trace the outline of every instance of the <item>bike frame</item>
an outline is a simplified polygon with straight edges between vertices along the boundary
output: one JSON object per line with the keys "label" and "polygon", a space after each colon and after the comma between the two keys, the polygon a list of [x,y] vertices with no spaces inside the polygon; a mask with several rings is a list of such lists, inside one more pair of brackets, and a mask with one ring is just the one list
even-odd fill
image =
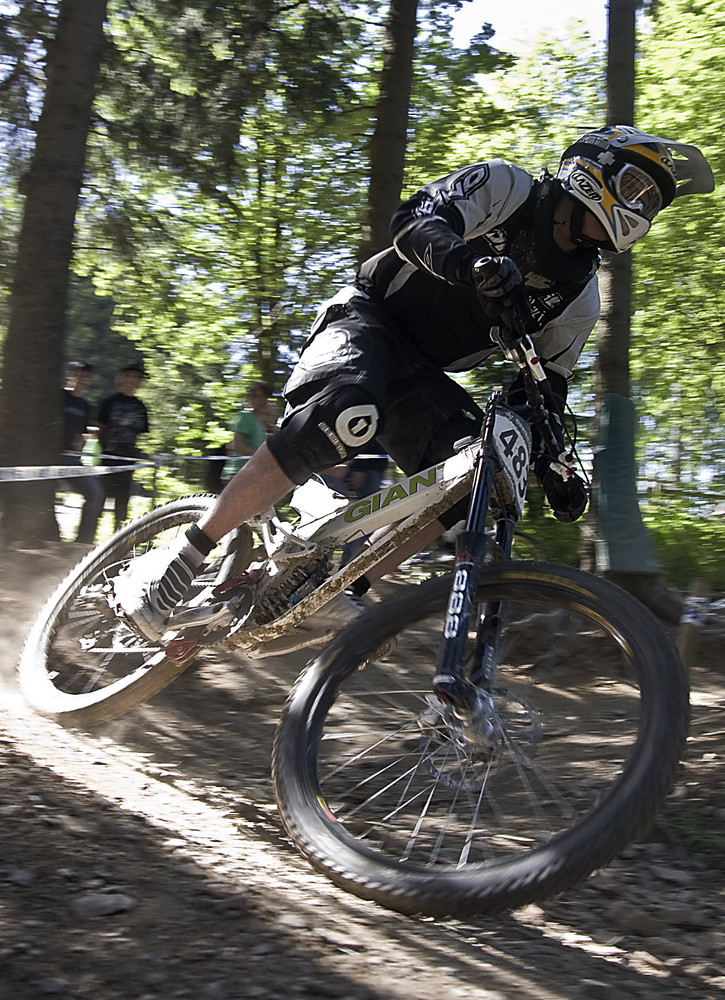
{"label": "bike frame", "polygon": [[[441,700],[451,703],[459,711],[473,711],[480,700],[479,691],[490,692],[494,684],[496,643],[503,623],[501,602],[488,603],[480,610],[474,659],[469,678],[465,677],[464,658],[470,621],[477,607],[476,594],[482,569],[489,556],[490,548],[486,533],[486,519],[490,510],[498,506],[500,515],[493,524],[495,551],[499,558],[509,559],[516,523],[523,511],[531,447],[531,434],[521,418],[504,404],[502,394],[496,393],[491,397],[485,413],[483,435],[478,456],[466,525],[456,540],[456,559],[453,581],[433,684],[435,692]],[[502,480],[510,499],[502,495]],[[506,464],[513,457],[513,465]]]}
{"label": "bike frame", "polygon": [[[331,490],[318,478],[296,489],[290,504],[300,515],[300,523],[294,526],[281,520],[273,510],[248,524],[262,540],[270,566],[269,579],[306,559],[323,559],[348,542],[386,527],[392,529],[363,549],[343,567],[334,572],[283,614],[267,624],[259,626],[232,625],[231,646],[251,649],[280,638],[299,626],[348,586],[418,533],[470,491],[481,439],[462,441],[459,450],[451,458],[385,487],[368,497],[349,500]],[[183,609],[169,620],[169,629],[186,629],[195,625],[195,609]],[[228,602],[230,624],[236,616],[234,600]]]}

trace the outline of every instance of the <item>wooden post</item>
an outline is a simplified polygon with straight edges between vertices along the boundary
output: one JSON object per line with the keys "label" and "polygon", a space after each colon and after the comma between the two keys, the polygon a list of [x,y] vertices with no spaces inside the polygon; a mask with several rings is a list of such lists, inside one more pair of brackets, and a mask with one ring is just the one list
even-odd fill
{"label": "wooden post", "polygon": [[696,578],[691,585],[689,593],[684,602],[677,635],[677,646],[686,669],[689,675],[694,664],[699,644],[700,628],[703,623],[711,597],[711,588],[709,582],[703,578]]}

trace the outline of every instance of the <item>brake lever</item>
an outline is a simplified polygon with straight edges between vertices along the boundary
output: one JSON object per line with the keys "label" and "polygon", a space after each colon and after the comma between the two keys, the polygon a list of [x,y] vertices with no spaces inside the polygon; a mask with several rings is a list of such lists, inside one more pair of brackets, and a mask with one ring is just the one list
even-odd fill
{"label": "brake lever", "polygon": [[529,372],[537,383],[543,383],[548,381],[531,338],[524,328],[521,333],[514,331],[510,326],[493,326],[491,330],[491,336],[500,348],[506,359],[516,363],[524,373]]}
{"label": "brake lever", "polygon": [[549,381],[520,311],[514,308],[502,311],[501,317],[504,323],[491,328],[491,336],[498,345],[506,359],[518,365],[522,372],[528,404],[532,411],[531,422],[536,426],[543,444],[552,462],[552,466],[564,480],[575,474],[571,464],[571,455],[565,450],[560,450],[560,445],[564,445],[563,433],[559,438],[553,429],[550,414],[556,412]]}

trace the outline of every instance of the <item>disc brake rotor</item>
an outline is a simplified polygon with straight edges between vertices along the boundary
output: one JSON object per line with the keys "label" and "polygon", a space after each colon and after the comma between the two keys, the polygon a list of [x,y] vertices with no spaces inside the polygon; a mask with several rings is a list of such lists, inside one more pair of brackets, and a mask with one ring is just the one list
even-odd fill
{"label": "disc brake rotor", "polygon": [[450,704],[441,703],[432,693],[426,697],[427,706],[417,717],[419,751],[423,766],[444,785],[467,791],[479,789],[483,783],[502,776],[513,763],[526,766],[534,756],[541,738],[542,726],[538,712],[528,700],[511,691],[496,690],[493,697],[484,695],[477,711],[468,719],[459,718]]}

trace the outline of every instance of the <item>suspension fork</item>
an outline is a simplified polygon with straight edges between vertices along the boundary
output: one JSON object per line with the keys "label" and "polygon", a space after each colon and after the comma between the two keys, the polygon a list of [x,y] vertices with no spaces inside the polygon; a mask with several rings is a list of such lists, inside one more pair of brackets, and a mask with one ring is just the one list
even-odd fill
{"label": "suspension fork", "polygon": [[[490,601],[482,605],[475,648],[473,667],[470,677],[471,682],[476,688],[481,688],[490,693],[493,689],[497,664],[496,653],[499,639],[504,622],[505,606],[502,601]],[[508,560],[513,542],[515,522],[512,518],[503,518],[496,523],[494,535],[495,541]]]}
{"label": "suspension fork", "polygon": [[[491,443],[495,418],[495,404],[486,408],[481,449],[475,470],[466,528],[457,538],[454,578],[446,614],[443,637],[439,647],[433,690],[440,700],[451,704],[462,713],[473,713],[480,701],[480,689],[487,690],[492,684],[496,665],[495,652],[502,625],[502,602],[487,602],[483,607],[478,627],[474,665],[470,680],[464,676],[464,659],[470,620],[477,608],[476,596],[481,570],[485,562],[488,548],[485,527],[491,493],[499,463]],[[508,559],[513,539],[514,521],[505,517],[495,524],[495,541]]]}

